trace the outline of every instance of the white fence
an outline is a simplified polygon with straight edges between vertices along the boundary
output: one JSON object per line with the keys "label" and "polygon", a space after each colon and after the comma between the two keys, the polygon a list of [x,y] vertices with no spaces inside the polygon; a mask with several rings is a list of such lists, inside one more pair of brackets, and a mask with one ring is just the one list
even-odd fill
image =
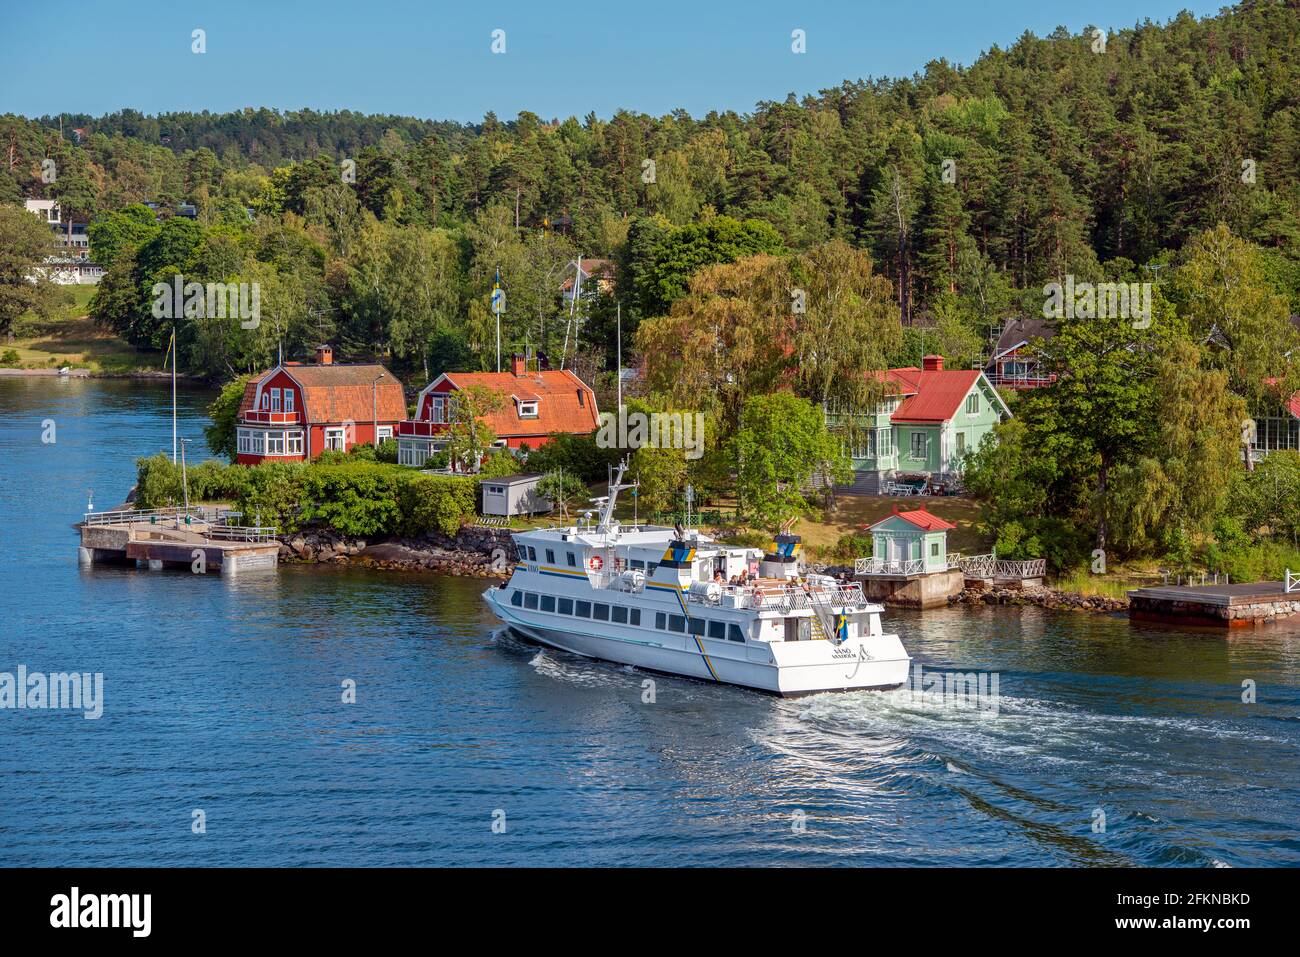
{"label": "white fence", "polygon": [[1284,582],[1284,589],[1287,594],[1294,591],[1300,590],[1300,575],[1294,575],[1286,568]]}
{"label": "white fence", "polygon": [[893,576],[922,574],[925,570],[925,563],[923,559],[911,559],[894,561],[874,558],[860,558],[855,560],[855,575],[888,575]]}

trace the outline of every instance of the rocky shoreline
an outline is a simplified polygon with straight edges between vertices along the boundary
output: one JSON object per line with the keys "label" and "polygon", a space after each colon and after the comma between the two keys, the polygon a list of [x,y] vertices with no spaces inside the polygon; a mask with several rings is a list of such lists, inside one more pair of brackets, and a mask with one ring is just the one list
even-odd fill
{"label": "rocky shoreline", "polygon": [[[312,529],[280,537],[280,562],[298,564],[347,563],[384,570],[419,571],[473,578],[508,579],[515,565],[513,543],[509,529],[477,525],[464,527],[454,537],[433,533],[417,537],[387,537],[374,541],[343,536],[327,530]],[[1029,588],[997,586],[990,588],[966,588],[948,600],[949,605],[1034,606],[1063,611],[1112,613],[1128,610],[1129,600],[1099,596],[1088,596],[1041,586]],[[853,571],[849,567],[831,566],[824,570],[828,574]]]}
{"label": "rocky shoreline", "polygon": [[347,563],[386,570],[423,571],[466,577],[506,579],[514,568],[514,547],[508,530],[483,526],[467,526],[451,537],[433,533],[417,537],[385,537],[375,541],[343,536],[327,530],[312,529],[280,537],[280,562],[300,564]]}
{"label": "rocky shoreline", "polygon": [[1015,587],[996,586],[988,589],[966,588],[949,599],[949,604],[988,605],[1037,606],[1056,610],[1111,613],[1128,610],[1129,605],[1128,598],[1111,598],[1103,596],[1088,596],[1046,587],[1024,589]]}

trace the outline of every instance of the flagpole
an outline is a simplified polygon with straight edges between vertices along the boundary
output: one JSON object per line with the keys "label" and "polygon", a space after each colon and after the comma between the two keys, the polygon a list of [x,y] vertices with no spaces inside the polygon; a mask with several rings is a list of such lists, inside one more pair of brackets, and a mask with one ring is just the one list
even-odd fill
{"label": "flagpole", "polygon": [[176,359],[176,328],[174,324],[173,329],[171,346],[172,354],[172,393],[173,407],[172,411],[173,437],[173,465],[177,458],[177,382]]}
{"label": "flagpole", "polygon": [[616,371],[617,385],[618,407],[619,411],[623,408],[622,391],[621,366],[621,301],[616,303],[617,315],[617,354]]}

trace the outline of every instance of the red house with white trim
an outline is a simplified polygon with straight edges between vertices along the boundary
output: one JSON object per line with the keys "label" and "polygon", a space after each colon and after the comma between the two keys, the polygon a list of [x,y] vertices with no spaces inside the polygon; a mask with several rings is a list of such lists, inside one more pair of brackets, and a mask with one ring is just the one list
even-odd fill
{"label": "red house with white trim", "polygon": [[247,383],[237,418],[237,463],[253,465],[267,460],[286,461],[315,459],[326,449],[345,451],[358,444],[371,444],[395,436],[397,424],[406,417],[405,396],[400,382],[380,364],[334,364],[330,346],[319,346],[315,363],[285,362]]}
{"label": "red house with white trim", "polygon": [[398,423],[399,464],[423,466],[428,458],[445,447],[443,436],[453,421],[452,402],[457,391],[475,386],[484,387],[500,394],[505,400],[501,409],[482,418],[497,436],[495,446],[519,450],[525,444],[532,450],[544,445],[557,433],[586,434],[596,431],[599,421],[594,391],[570,370],[530,369],[524,356],[512,356],[510,372],[445,372],[426,387],[417,398],[415,419]]}

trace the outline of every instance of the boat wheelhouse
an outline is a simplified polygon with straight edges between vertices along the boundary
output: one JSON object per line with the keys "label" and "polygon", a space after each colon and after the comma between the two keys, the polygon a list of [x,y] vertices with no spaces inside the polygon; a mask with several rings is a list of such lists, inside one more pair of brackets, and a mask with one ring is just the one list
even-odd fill
{"label": "boat wheelhouse", "polygon": [[815,575],[801,576],[798,536],[779,534],[767,551],[721,544],[699,531],[655,526],[622,526],[612,519],[614,500],[621,486],[616,478],[598,521],[589,517],[573,526],[532,530],[514,535],[519,562],[509,581],[484,593],[485,601],[512,631],[533,641],[581,655],[657,671],[792,696],[831,690],[896,688],[906,681],[910,660],[897,636],[881,631],[882,607],[866,600],[859,584]]}

